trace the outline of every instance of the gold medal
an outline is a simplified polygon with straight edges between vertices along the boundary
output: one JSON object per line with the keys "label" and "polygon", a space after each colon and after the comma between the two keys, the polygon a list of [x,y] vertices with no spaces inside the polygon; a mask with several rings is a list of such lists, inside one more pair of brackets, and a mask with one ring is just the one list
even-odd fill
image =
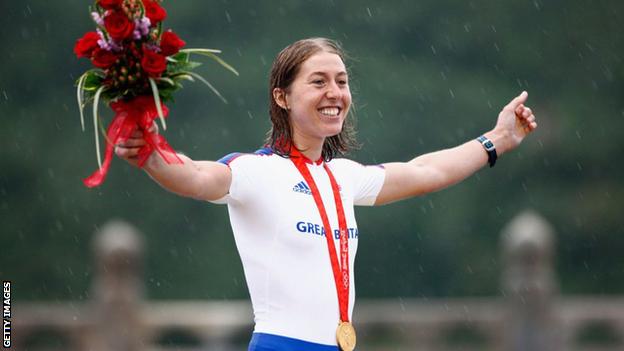
{"label": "gold medal", "polygon": [[352,324],[348,322],[340,322],[338,326],[336,334],[337,340],[338,345],[342,351],[353,351],[355,347],[356,343],[356,333],[354,328]]}

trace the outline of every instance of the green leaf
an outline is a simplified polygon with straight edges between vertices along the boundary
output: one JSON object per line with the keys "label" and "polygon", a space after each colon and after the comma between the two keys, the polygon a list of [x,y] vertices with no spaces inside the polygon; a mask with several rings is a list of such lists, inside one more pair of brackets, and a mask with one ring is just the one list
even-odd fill
{"label": "green leaf", "polygon": [[97,120],[98,122],[98,107],[100,95],[104,90],[106,86],[102,86],[96,91],[93,106],[93,120],[95,136],[95,143],[97,159],[99,168],[102,168],[102,164],[100,151],[98,131]]}
{"label": "green leaf", "polygon": [[202,64],[198,62],[188,61],[180,61],[178,62],[170,62],[168,65],[168,69],[169,75],[176,74],[182,71],[185,71],[194,69],[202,65]]}
{"label": "green leaf", "polygon": [[181,80],[182,79],[187,80],[193,82],[195,82],[195,80],[192,76],[188,74],[183,72],[184,73],[175,74],[177,75],[171,77],[177,80]]}
{"label": "green leaf", "polygon": [[179,52],[174,55],[167,57],[169,59],[178,62],[184,62],[189,60],[190,54],[185,52]]}
{"label": "green leaf", "polygon": [[78,80],[77,87],[77,100],[79,108],[80,118],[82,130],[83,132],[85,131],[84,114],[83,109],[84,111],[84,92],[83,88],[84,82],[88,73],[88,72],[82,75]]}
{"label": "green leaf", "polygon": [[172,86],[175,86],[175,82],[172,79],[164,77],[161,77],[157,79],[160,83],[160,81],[167,83]]}
{"label": "green leaf", "polygon": [[98,123],[100,132],[101,132],[105,139],[107,143],[114,146],[112,141],[108,138],[107,132],[104,126],[101,118],[98,118]]}
{"label": "green leaf", "polygon": [[175,79],[167,79],[171,81],[171,85],[167,85],[160,87],[159,88],[159,95],[163,101],[169,101],[173,100],[173,94],[183,86]]}
{"label": "green leaf", "polygon": [[137,3],[139,4],[140,12],[140,17],[143,17],[145,14],[145,9],[144,5],[142,1],[138,1]]}
{"label": "green leaf", "polygon": [[227,104],[228,103],[226,99],[222,96],[216,88],[201,76],[198,74],[191,72],[186,72],[184,73],[190,75],[193,77],[199,80],[208,86],[223,102]]}
{"label": "green leaf", "polygon": [[92,91],[94,92],[101,86],[104,79],[103,72],[97,70],[86,71],[86,77],[84,83],[84,90],[87,91]]}
{"label": "green leaf", "polygon": [[232,66],[227,63],[222,59],[216,55],[214,54],[222,52],[220,50],[206,49],[182,49],[184,50],[179,50],[181,51],[203,55],[211,58],[233,73],[237,76],[239,76],[239,73]]}
{"label": "green leaf", "polygon": [[154,79],[150,77],[149,80],[150,85],[152,89],[154,100],[158,114],[159,117],[164,130],[166,130],[166,125],[160,99],[159,94],[158,88]]}
{"label": "green leaf", "polygon": [[163,25],[162,21],[158,23],[157,28],[157,40],[160,41],[163,31]]}
{"label": "green leaf", "polygon": [[217,49],[197,48],[185,48],[187,49],[182,49],[178,52],[185,53],[196,53],[200,54],[213,53],[221,53],[222,51]]}

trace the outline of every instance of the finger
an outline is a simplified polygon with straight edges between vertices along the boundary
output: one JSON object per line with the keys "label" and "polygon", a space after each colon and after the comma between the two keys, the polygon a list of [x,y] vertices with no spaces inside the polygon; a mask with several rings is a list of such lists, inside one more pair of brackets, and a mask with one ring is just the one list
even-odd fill
{"label": "finger", "polygon": [[144,137],[143,136],[143,132],[139,129],[136,129],[130,136],[130,138],[135,138],[135,139]]}
{"label": "finger", "polygon": [[158,127],[156,123],[154,122],[150,128],[147,130],[151,133],[158,133]]}
{"label": "finger", "polygon": [[528,93],[524,90],[522,93],[510,101],[505,107],[506,108],[511,109],[515,111],[515,109],[526,101],[528,97]]}
{"label": "finger", "polygon": [[523,124],[523,129],[527,134],[533,131],[538,127],[537,122],[533,121],[524,125]]}
{"label": "finger", "polygon": [[117,145],[119,146],[115,146],[114,152],[118,157],[126,159],[130,159],[137,156],[140,149],[141,148],[130,148],[121,146]]}
{"label": "finger", "polygon": [[522,112],[522,117],[526,118],[525,119],[532,115],[532,112],[530,108],[527,107],[526,106]]}
{"label": "finger", "polygon": [[131,138],[117,144],[118,146],[123,147],[129,148],[138,147],[140,148],[146,144],[145,140],[141,138]]}

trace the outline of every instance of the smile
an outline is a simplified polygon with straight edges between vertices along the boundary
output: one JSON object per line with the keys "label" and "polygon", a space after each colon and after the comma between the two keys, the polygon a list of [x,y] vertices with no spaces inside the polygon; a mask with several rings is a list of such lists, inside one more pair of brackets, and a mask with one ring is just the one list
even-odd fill
{"label": "smile", "polygon": [[326,107],[318,110],[322,115],[333,117],[338,116],[341,110],[341,109],[337,107]]}

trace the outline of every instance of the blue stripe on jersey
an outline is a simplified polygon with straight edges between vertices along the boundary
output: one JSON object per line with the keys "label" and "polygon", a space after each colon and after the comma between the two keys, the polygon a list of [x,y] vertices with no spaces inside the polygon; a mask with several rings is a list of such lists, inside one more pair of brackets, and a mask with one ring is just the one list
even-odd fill
{"label": "blue stripe on jersey", "polygon": [[[225,156],[218,160],[216,161],[225,165],[229,165],[234,159],[244,154],[244,153],[237,152],[233,152]],[[265,147],[255,151],[254,154],[259,155],[271,155],[273,154],[273,150],[269,147]]]}
{"label": "blue stripe on jersey", "polygon": [[260,149],[259,149],[254,152],[254,154],[261,155],[271,155],[273,154],[273,150],[269,147],[265,147]]}
{"label": "blue stripe on jersey", "polygon": [[239,152],[234,152],[225,156],[218,160],[216,161],[225,165],[229,165],[231,161],[232,161],[239,156],[243,154]]}
{"label": "blue stripe on jersey", "polygon": [[249,345],[248,351],[339,351],[338,347],[336,346],[314,343],[292,338],[277,335],[261,333],[253,333],[251,341]]}

